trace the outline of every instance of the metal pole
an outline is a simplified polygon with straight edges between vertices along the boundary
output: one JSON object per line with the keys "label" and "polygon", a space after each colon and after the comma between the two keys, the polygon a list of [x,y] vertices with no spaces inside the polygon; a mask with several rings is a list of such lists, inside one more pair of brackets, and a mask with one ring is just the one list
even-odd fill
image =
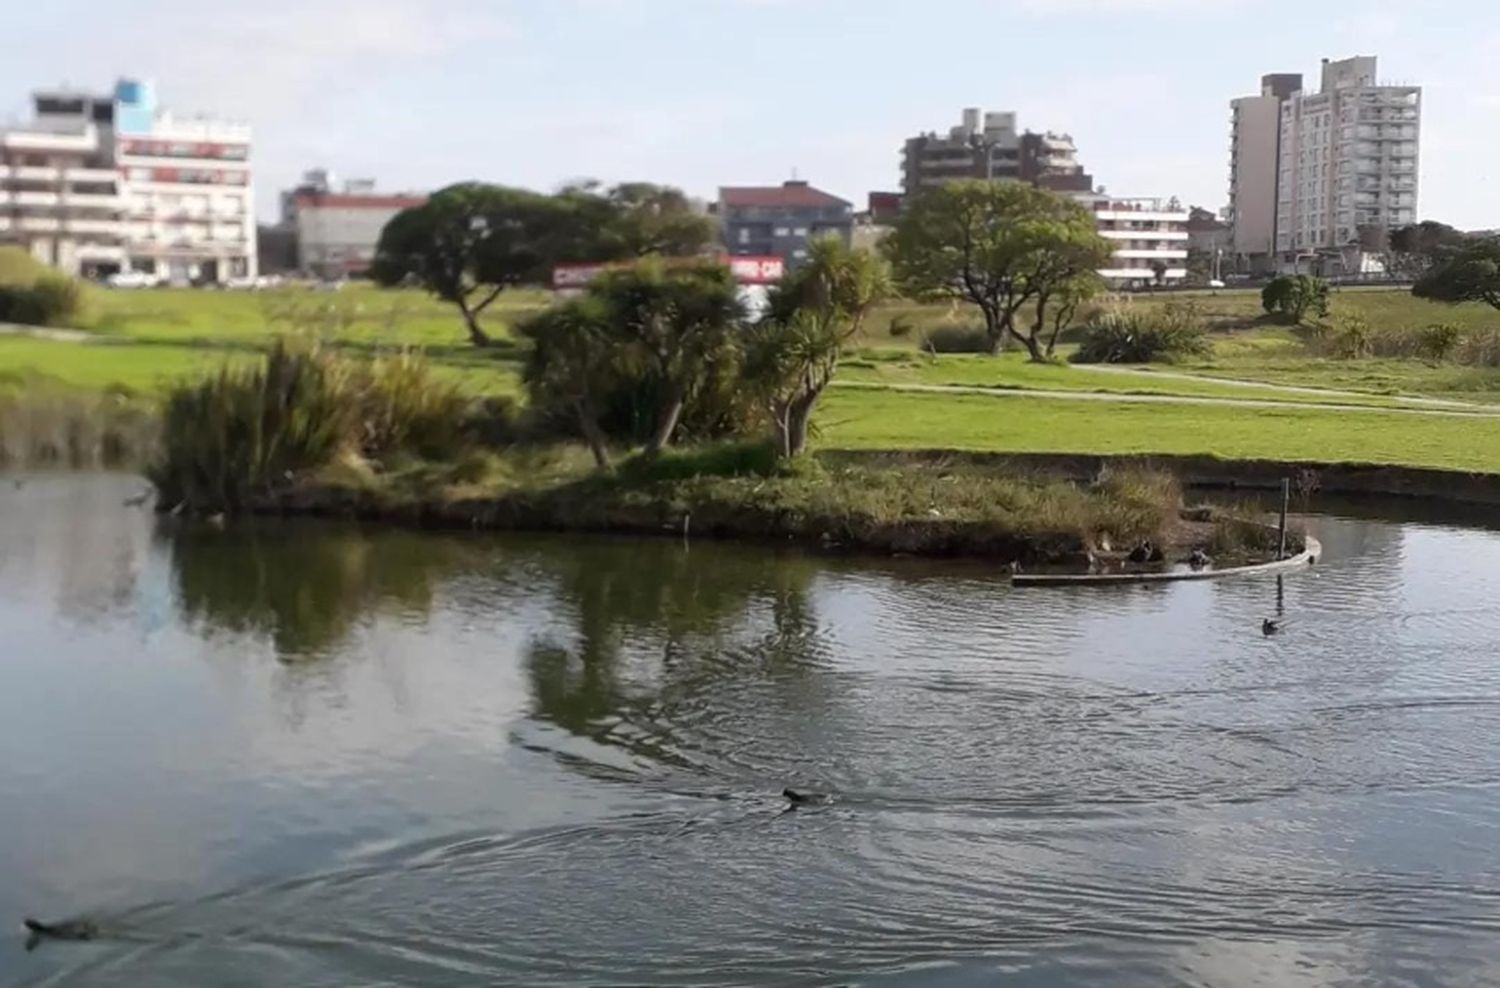
{"label": "metal pole", "polygon": [[1278,561],[1286,559],[1288,517],[1291,483],[1289,478],[1282,478],[1282,497],[1279,524],[1279,538]]}

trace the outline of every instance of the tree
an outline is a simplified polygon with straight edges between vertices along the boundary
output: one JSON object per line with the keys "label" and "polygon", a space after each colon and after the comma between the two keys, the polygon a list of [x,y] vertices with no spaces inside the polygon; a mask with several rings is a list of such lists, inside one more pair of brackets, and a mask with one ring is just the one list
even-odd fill
{"label": "tree", "polygon": [[1500,310],[1500,236],[1467,241],[1463,246],[1448,249],[1431,269],[1416,282],[1412,292],[1415,297],[1451,303],[1482,301]]}
{"label": "tree", "polygon": [[1072,324],[1081,305],[1103,293],[1106,287],[1103,279],[1094,272],[1089,273],[1061,284],[1053,294],[1040,296],[1038,303],[1038,322],[1041,326],[1045,321],[1048,303],[1055,302],[1052,308],[1052,322],[1045,348],[1046,357],[1053,358],[1059,335]]}
{"label": "tree", "polygon": [[1040,335],[1044,320],[1040,318],[1027,332],[1017,328],[1016,315],[1025,306],[1056,292],[1063,284],[1088,275],[1107,264],[1113,252],[1110,243],[1098,234],[1093,216],[1079,204],[1060,195],[1017,182],[961,181],[926,190],[912,199],[885,245],[899,283],[910,295],[967,301],[981,310],[992,352],[998,352],[1008,335],[1023,343],[1034,360],[1045,360]]}
{"label": "tree", "polygon": [[671,442],[686,403],[724,347],[733,345],[731,331],[738,328],[746,316],[737,285],[726,266],[713,262],[669,266],[649,257],[627,268],[605,273],[590,286],[589,294],[600,304],[600,317],[618,351],[638,360],[659,382],[653,428],[646,447],[646,455],[654,455]]}
{"label": "tree", "polygon": [[1322,317],[1328,315],[1329,297],[1329,286],[1327,282],[1313,275],[1298,275],[1276,277],[1262,289],[1262,305],[1267,314],[1278,315],[1300,324],[1310,310]]}
{"label": "tree", "polygon": [[607,469],[610,465],[607,439],[599,421],[599,405],[614,383],[620,355],[612,344],[601,305],[593,298],[574,299],[535,315],[518,327],[518,332],[533,344],[523,374],[534,408],[561,407],[569,409],[599,468]]}
{"label": "tree", "polygon": [[1167,274],[1169,270],[1168,265],[1159,259],[1152,262],[1151,267],[1156,285],[1158,287],[1164,287]]}
{"label": "tree", "polygon": [[681,189],[642,182],[623,183],[605,190],[593,180],[566,185],[558,194],[564,228],[560,232],[558,254],[564,260],[593,261],[618,261],[648,256],[691,257],[707,253],[718,237],[713,219],[696,209]]}
{"label": "tree", "polygon": [[472,343],[481,347],[493,341],[480,325],[480,317],[507,287],[547,280],[554,257],[546,238],[557,227],[558,205],[548,197],[524,190],[478,183],[462,183],[439,190],[424,204],[398,213],[381,232],[370,274],[376,281],[388,286],[412,281],[459,308]]}
{"label": "tree", "polygon": [[1439,222],[1429,221],[1398,228],[1390,232],[1389,245],[1392,273],[1415,278],[1419,276],[1439,260],[1444,253],[1463,245],[1468,238],[1455,228]]}
{"label": "tree", "polygon": [[764,393],[773,426],[777,454],[788,459],[805,451],[812,410],[835,374],[843,345],[860,332],[867,313],[890,292],[889,269],[882,259],[868,251],[851,249],[836,237],[816,239],[803,266],[788,273],[770,294],[766,314],[748,335],[745,377]]}

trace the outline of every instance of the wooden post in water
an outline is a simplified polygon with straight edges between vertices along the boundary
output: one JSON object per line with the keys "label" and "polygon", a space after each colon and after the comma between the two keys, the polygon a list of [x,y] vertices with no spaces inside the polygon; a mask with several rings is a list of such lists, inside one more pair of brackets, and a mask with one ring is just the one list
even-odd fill
{"label": "wooden post in water", "polygon": [[1291,483],[1289,478],[1282,478],[1282,495],[1279,520],[1279,544],[1277,560],[1280,561],[1286,559],[1287,549],[1288,519]]}

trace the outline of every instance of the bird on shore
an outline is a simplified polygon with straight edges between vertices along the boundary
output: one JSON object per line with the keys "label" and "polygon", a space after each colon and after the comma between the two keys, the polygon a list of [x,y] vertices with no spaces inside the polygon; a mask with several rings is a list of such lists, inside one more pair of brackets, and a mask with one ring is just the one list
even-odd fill
{"label": "bird on shore", "polygon": [[782,793],[783,797],[787,799],[793,808],[801,806],[812,806],[827,805],[832,799],[828,794],[798,791],[790,788],[785,788]]}
{"label": "bird on shore", "polygon": [[98,938],[100,934],[99,927],[94,922],[87,920],[69,920],[52,923],[45,923],[29,917],[24,919],[23,924],[29,932],[26,948],[29,952],[45,939],[65,941],[90,941]]}
{"label": "bird on shore", "polygon": [[1264,636],[1269,637],[1276,635],[1282,630],[1282,619],[1272,619],[1268,618],[1263,620],[1261,629]]}
{"label": "bird on shore", "polygon": [[1208,567],[1213,564],[1213,559],[1202,548],[1196,548],[1189,557],[1188,562],[1189,566],[1195,570],[1200,570]]}

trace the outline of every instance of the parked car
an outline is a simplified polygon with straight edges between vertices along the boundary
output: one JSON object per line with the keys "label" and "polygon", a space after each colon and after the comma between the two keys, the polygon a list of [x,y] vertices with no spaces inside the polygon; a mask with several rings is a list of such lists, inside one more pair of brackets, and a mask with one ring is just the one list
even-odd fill
{"label": "parked car", "polygon": [[105,283],[108,287],[119,289],[134,289],[159,287],[164,282],[161,277],[152,273],[137,271],[122,271],[106,276]]}
{"label": "parked car", "polygon": [[1225,288],[1226,284],[1223,280],[1213,279],[1207,282],[1207,287],[1217,289]]}

